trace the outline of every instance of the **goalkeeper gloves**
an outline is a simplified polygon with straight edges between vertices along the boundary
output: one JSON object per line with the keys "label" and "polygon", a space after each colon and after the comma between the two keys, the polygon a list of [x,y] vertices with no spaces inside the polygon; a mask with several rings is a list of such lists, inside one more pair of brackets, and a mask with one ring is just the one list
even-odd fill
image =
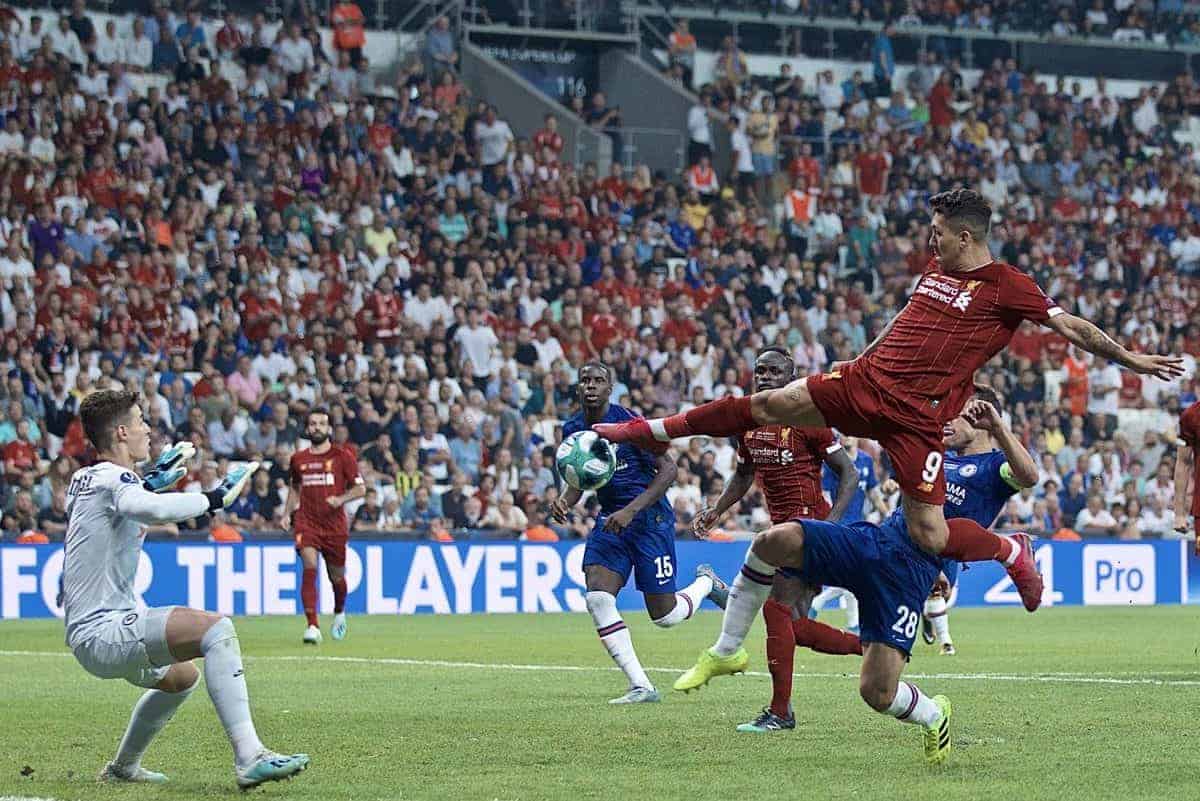
{"label": "goalkeeper gloves", "polygon": [[170,491],[177,486],[187,473],[187,464],[194,456],[196,452],[195,448],[191,442],[184,441],[175,444],[162,451],[150,470],[143,476],[143,487],[149,491],[157,493]]}
{"label": "goalkeeper gloves", "polygon": [[251,461],[231,470],[217,488],[204,494],[208,497],[210,505],[210,511],[218,511],[228,507],[239,497],[246,485],[260,466],[259,462]]}

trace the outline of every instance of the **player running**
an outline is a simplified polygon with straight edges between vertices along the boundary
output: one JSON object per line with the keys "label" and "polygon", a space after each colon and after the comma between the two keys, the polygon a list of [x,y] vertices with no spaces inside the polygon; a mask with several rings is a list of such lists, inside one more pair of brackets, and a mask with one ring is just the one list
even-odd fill
{"label": "player running", "polygon": [[232,470],[215,490],[203,493],[170,492],[187,473],[186,462],[196,451],[189,443],[180,443],[164,452],[143,479],[134,468],[149,457],[150,432],[135,392],[103,390],[88,395],[80,405],[81,423],[98,454],[98,463],[74,473],[67,494],[68,521],[60,597],[65,616],[66,643],[79,663],[91,674],[103,679],[121,678],[147,690],[136,704],[116,755],[99,774],[103,781],[163,783],[168,777],[142,767],[141,760],[151,742],[196,687],[200,675],[192,660],[202,656],[207,691],[234,750],[236,782],[243,789],[293,776],[310,764],[307,754],[280,755],[264,747],[252,722],[239,640],[231,619],[218,614],[176,606],[147,608],[138,603],[133,587],[146,526],[188,520],[231,505],[259,466],[255,461]]}
{"label": "player running", "polygon": [[[706,564],[697,567],[695,580],[682,591],[676,592],[675,514],[665,495],[677,476],[677,467],[662,445],[655,448],[657,455],[624,443],[617,447],[618,465],[610,481],[596,492],[602,510],[587,541],[583,559],[587,605],[602,643],[629,680],[629,691],[609,702],[615,704],[658,702],[661,698],[643,669],[633,647],[631,636],[617,608],[616,597],[633,571],[638,590],[642,592],[652,623],[667,629],[689,619],[706,596],[723,608],[728,587]],[[627,409],[610,402],[612,379],[609,367],[593,360],[580,367],[578,390],[582,411],[564,422],[561,434],[564,438],[600,421],[616,422],[635,418]],[[552,505],[552,515],[561,523],[583,494],[570,486]]]}
{"label": "player running", "polygon": [[[1011,497],[1022,489],[1036,485],[1039,475],[1036,462],[1001,418],[999,397],[991,388],[977,384],[973,397],[962,414],[948,424],[943,442],[948,452],[945,463],[947,486],[946,517],[968,517],[990,528]],[[956,651],[949,633],[948,606],[959,572],[959,562],[943,558],[942,574],[925,603],[922,627],[923,638],[930,644],[937,642],[943,655],[954,655]]]}
{"label": "player running", "polygon": [[1174,528],[1181,535],[1186,535],[1188,527],[1187,499],[1191,497],[1190,514],[1194,522],[1195,552],[1200,557],[1200,493],[1195,492],[1194,482],[1196,457],[1200,449],[1200,401],[1191,405],[1180,415],[1179,432],[1174,473]]}
{"label": "player running", "polygon": [[[798,519],[774,526],[755,540],[774,540],[769,546],[784,551],[783,562],[811,582],[848,588],[859,598],[862,608],[861,636],[864,656],[860,676],[860,693],[865,702],[878,712],[924,726],[924,755],[931,765],[944,761],[951,749],[951,703],[943,696],[927,697],[912,683],[899,681],[917,632],[922,602],[944,568],[944,561],[921,550],[907,535],[904,515],[899,509],[879,526],[865,522],[850,524]],[[961,415],[952,422],[948,442],[974,452],[953,457],[952,473],[956,473],[945,509],[947,518],[970,519],[980,525],[991,525],[1018,484],[1037,479],[1032,458],[1001,422],[995,408],[996,396],[985,388],[978,388]],[[776,568],[759,558],[752,547],[740,577],[731,590],[719,644],[702,653],[696,665],[678,678],[676,689],[693,689],[724,673],[730,661],[745,666],[746,653],[742,645],[753,615],[746,617],[747,598],[761,605]],[[1003,450],[992,450],[987,444],[988,431],[996,436]],[[967,437],[973,426],[980,431]]]}
{"label": "player running", "polygon": [[[875,471],[873,458],[858,448],[858,439],[854,437],[844,437],[842,442],[847,454],[854,463],[858,476],[854,494],[846,513],[839,520],[844,523],[865,521],[866,501],[869,499],[882,520],[888,516],[889,512],[881,493]],[[846,630],[856,636],[859,632],[859,603],[853,594],[841,587],[827,587],[812,601],[807,615],[814,620],[818,617],[819,611],[835,601],[844,598],[846,602]],[[823,471],[823,488],[833,499],[838,497],[839,477],[827,467]]]}
{"label": "player running", "polygon": [[[1002,539],[966,517],[947,522],[941,508],[945,498],[943,426],[960,413],[972,391],[974,372],[1005,347],[1024,319],[1044,324],[1084,350],[1138,372],[1169,380],[1183,373],[1181,358],[1131,353],[1089,322],[1062,310],[1026,273],[993,259],[987,245],[992,208],[975,190],[958,189],[932,196],[930,249],[934,259],[906,305],[862,355],[827,374],[799,379],[782,388],[759,392],[747,398],[727,397],[666,418],[599,425],[594,430],[611,441],[649,445],[691,435],[733,436],[766,424],[835,428],[844,434],[877,439],[888,454],[901,489],[906,533],[926,555],[969,561],[997,560],[1003,562],[1029,612],[1040,606],[1043,585],[1027,541]],[[803,552],[803,543],[790,538],[799,528],[778,527],[760,536],[752,547],[754,563],[770,566],[770,574]],[[730,598],[739,597],[737,577]]]}
{"label": "player running", "polygon": [[[746,493],[757,479],[773,524],[797,518],[841,519],[851,504],[858,478],[855,466],[829,429],[803,429],[775,425],[755,429],[739,437],[739,465],[715,506],[700,510],[692,528],[701,539]],[[774,578],[771,594],[762,611],[767,630],[766,647],[772,683],[772,702],[755,721],[738,726],[739,731],[760,732],[795,728],[795,718],[790,704],[797,637],[820,643],[835,653],[862,653],[856,639],[848,646],[846,633],[807,618],[809,604],[819,588],[808,584],[793,572],[781,571]],[[796,377],[792,356],[781,348],[768,348],[759,353],[754,366],[754,391],[784,386]],[[820,482],[823,463],[841,478],[832,510],[823,495]]]}
{"label": "player running", "polygon": [[307,623],[301,642],[313,645],[321,644],[322,638],[318,619],[317,552],[323,557],[334,596],[334,619],[330,632],[333,640],[343,640],[347,633],[347,623],[344,609],[347,592],[345,566],[349,527],[343,505],[365,495],[365,485],[358,472],[356,456],[346,447],[333,444],[330,440],[331,428],[327,411],[316,407],[308,413],[306,435],[312,444],[309,448],[294,452],[290,462],[290,487],[284,513],[284,528],[294,528],[295,546],[303,565],[301,596]]}

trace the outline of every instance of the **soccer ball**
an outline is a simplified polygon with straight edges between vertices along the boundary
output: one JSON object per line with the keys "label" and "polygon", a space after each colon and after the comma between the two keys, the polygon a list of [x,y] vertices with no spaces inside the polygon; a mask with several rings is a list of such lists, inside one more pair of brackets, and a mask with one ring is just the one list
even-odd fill
{"label": "soccer ball", "polygon": [[596,490],[606,485],[615,472],[617,464],[616,446],[592,431],[586,430],[569,435],[557,448],[556,461],[557,469],[569,486],[582,491]]}

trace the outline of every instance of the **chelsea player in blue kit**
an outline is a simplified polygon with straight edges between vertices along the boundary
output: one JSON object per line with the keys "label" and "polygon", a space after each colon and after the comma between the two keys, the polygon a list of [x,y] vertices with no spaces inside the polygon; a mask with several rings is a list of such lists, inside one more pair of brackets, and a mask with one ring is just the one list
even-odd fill
{"label": "chelsea player in blue kit", "polygon": [[[943,569],[943,559],[920,549],[910,538],[902,510],[898,510],[880,525],[863,522],[849,524],[800,519],[776,525],[757,535],[730,590],[720,638],[679,681],[695,688],[716,676],[732,673],[744,662],[743,642],[753,621],[768,596],[776,570],[790,568],[811,583],[847,587],[861,603],[863,658],[860,675],[860,695],[876,711],[923,727],[925,760],[933,765],[945,760],[951,749],[951,704],[945,696],[928,697],[910,682],[900,680],[918,629],[923,603]],[[989,434],[996,434],[1005,452],[993,456],[982,453],[965,453],[958,469],[960,477],[965,466],[971,478],[994,468],[996,474],[1019,472],[1018,482],[1026,480],[1033,461],[999,420],[992,396],[972,398],[952,426],[957,432],[962,426],[982,428],[982,437],[972,442],[985,442]],[[946,517],[968,517],[981,525],[991,525],[999,508],[976,501],[962,484],[961,504],[945,503]],[[1014,443],[1023,455],[1017,467],[1002,470]],[[1015,550],[1028,547],[1028,536],[1020,533],[1012,538]],[[977,396],[991,391],[977,387]]]}
{"label": "chelsea player in blue kit", "polygon": [[[632,572],[653,623],[666,629],[691,618],[705,597],[724,607],[727,586],[708,565],[698,566],[694,582],[676,592],[675,514],[665,495],[677,476],[677,467],[663,446],[657,454],[623,443],[617,446],[617,468],[610,481],[596,492],[601,510],[587,542],[583,560],[586,588],[586,603],[602,643],[629,680],[628,693],[609,702],[616,704],[656,702],[661,698],[639,662],[628,630],[617,609],[616,597]],[[579,368],[578,389],[581,411],[563,422],[562,438],[601,422],[620,422],[636,418],[628,409],[610,402],[613,384],[611,370],[605,364],[593,361]],[[564,521],[567,513],[579,500],[583,492],[569,487],[551,508],[555,520]]]}
{"label": "chelsea player in blue kit", "polygon": [[[943,440],[947,452],[944,464],[947,486],[947,494],[944,511],[947,518],[969,517],[988,529],[993,524],[1009,499],[1023,488],[1034,486],[1038,480],[1038,469],[1034,459],[1004,423],[999,412],[999,398],[991,388],[977,385],[969,405],[973,422],[967,421],[967,411],[947,424]],[[956,651],[949,633],[948,606],[959,572],[959,563],[944,558],[942,574],[925,604],[922,627],[923,639],[930,644],[937,642],[943,655],[954,655]]]}
{"label": "chelsea player in blue kit", "polygon": [[[881,493],[875,471],[873,458],[858,448],[858,439],[853,437],[843,437],[842,441],[847,454],[853,461],[858,477],[855,493],[851,499],[846,513],[839,521],[845,523],[855,523],[866,519],[866,503],[868,499],[879,514],[881,519],[886,518],[889,512]],[[813,600],[808,610],[808,618],[816,620],[821,609],[840,598],[844,598],[846,603],[846,630],[856,635],[859,633],[859,608],[857,598],[849,591],[840,587],[825,587]],[[838,478],[836,474],[826,466],[823,472],[823,488],[833,500],[837,498]]]}

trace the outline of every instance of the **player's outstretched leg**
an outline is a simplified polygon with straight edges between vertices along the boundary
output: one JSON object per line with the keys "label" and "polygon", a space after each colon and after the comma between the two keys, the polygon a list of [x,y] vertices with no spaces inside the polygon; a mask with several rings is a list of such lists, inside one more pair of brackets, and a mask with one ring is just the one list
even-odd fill
{"label": "player's outstretched leg", "polygon": [[835,655],[862,655],[864,650],[857,634],[840,630],[820,622],[803,617],[792,621],[793,636],[796,647],[804,647],[820,653]]}
{"label": "player's outstretched leg", "polygon": [[702,652],[696,664],[677,679],[673,688],[686,692],[700,687],[716,676],[744,672],[750,659],[742,644],[751,625],[770,593],[777,567],[785,566],[799,569],[802,565],[803,551],[803,528],[799,522],[789,522],[774,526],[758,535],[747,552],[745,563],[732,584],[719,638],[715,645]]}
{"label": "player's outstretched leg", "polygon": [[924,754],[928,764],[938,764],[946,759],[952,748],[950,725],[951,704],[945,696],[939,695],[931,698],[923,694],[913,683],[899,680],[908,656],[903,652],[883,643],[873,642],[866,645],[860,680],[860,693],[864,701],[876,711],[893,716],[902,722],[920,725],[924,730]]}
{"label": "player's outstretched leg", "polygon": [[937,642],[943,655],[954,655],[956,652],[950,636],[948,617],[948,603],[939,593],[931,596],[925,601],[924,612],[924,617],[929,623],[931,637],[926,638],[930,644]]}
{"label": "player's outstretched leg", "polygon": [[961,562],[982,561],[998,561],[1002,563],[1015,586],[1027,610],[1033,612],[1040,606],[1043,592],[1043,580],[1038,571],[1032,548],[1032,541],[1028,534],[1020,533],[1009,536],[998,535],[985,529],[973,520],[962,518],[946,520],[949,530],[946,546],[941,550],[941,555]]}
{"label": "player's outstretched leg", "polygon": [[101,781],[160,783],[167,782],[167,775],[142,768],[141,761],[152,740],[166,725],[194,690],[199,681],[199,671],[190,661],[174,664],[156,687],[146,691],[135,705],[127,728],[114,759],[105,766],[99,777]]}
{"label": "player's outstretched leg", "polygon": [[[672,594],[649,594],[645,596],[648,610],[655,625],[664,628],[671,628],[691,618],[705,598],[713,599],[714,593],[720,601],[726,600],[728,593],[728,585],[718,577],[709,565],[701,565],[697,567],[695,580],[685,588]],[[724,607],[722,603],[717,604]]]}
{"label": "player's outstretched leg", "polygon": [[236,780],[244,790],[266,782],[289,778],[305,769],[310,761],[307,754],[282,755],[267,749],[258,737],[250,712],[248,692],[238,637],[232,621],[226,617],[193,609],[175,608],[167,619],[166,637],[172,655],[180,661],[203,657],[206,688],[234,751]]}
{"label": "player's outstretched leg", "polygon": [[659,700],[659,695],[642,667],[632,644],[632,638],[617,608],[615,595],[605,591],[589,590],[586,594],[586,603],[601,641],[612,659],[625,674],[629,682],[629,690],[624,696],[610,700],[611,704],[621,704],[655,702]]}
{"label": "player's outstretched leg", "polygon": [[799,426],[824,427],[825,421],[813,402],[805,379],[801,378],[781,388],[761,391],[747,397],[726,397],[700,405],[688,411],[664,418],[646,419],[639,418],[621,423],[592,425],[593,430],[612,442],[628,442],[646,448],[654,448],[677,438],[704,434],[715,437],[735,436],[760,426],[781,423]]}

